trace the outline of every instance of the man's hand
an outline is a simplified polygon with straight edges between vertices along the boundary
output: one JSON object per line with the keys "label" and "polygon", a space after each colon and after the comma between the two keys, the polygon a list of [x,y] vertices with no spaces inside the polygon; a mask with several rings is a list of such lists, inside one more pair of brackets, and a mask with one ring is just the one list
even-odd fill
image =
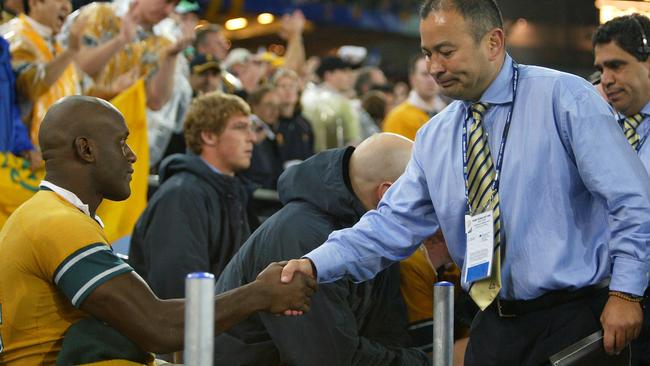
{"label": "man's hand", "polygon": [[78,16],[70,27],[68,42],[68,49],[75,53],[79,51],[81,47],[81,40],[84,34],[87,22],[87,17],[83,15]]}
{"label": "man's hand", "polygon": [[304,312],[309,311],[311,297],[317,288],[316,281],[312,278],[298,273],[290,283],[282,283],[279,278],[282,271],[283,267],[287,262],[280,263],[272,263],[258,275],[255,282],[259,283],[263,293],[266,306],[266,310],[274,314],[296,315],[300,315]]}
{"label": "man's hand", "polygon": [[305,23],[305,18],[303,13],[299,10],[295,10],[292,14],[284,14],[281,20],[281,24],[279,34],[281,39],[288,40],[294,37],[302,35],[304,29]]}
{"label": "man's hand", "polygon": [[140,76],[140,71],[138,65],[130,70],[119,76],[111,83],[111,91],[114,95],[118,95],[123,91],[127,89],[137,81]]}
{"label": "man's hand", "polygon": [[309,276],[314,279],[315,277],[311,260],[305,258],[301,259],[296,259],[288,261],[284,267],[282,271],[281,281],[284,283],[290,283],[294,276],[295,272],[300,272],[304,274]]}
{"label": "man's hand", "polygon": [[617,354],[623,350],[623,348],[639,335],[643,319],[642,309],[640,303],[628,301],[614,296],[610,296],[601,315],[600,319],[604,332],[604,347],[606,352],[610,354]]}
{"label": "man's hand", "polygon": [[182,23],[181,28],[182,33],[179,39],[173,44],[167,48],[165,54],[169,57],[175,57],[176,55],[184,50],[193,43],[196,37],[195,29],[195,24],[191,23]]}
{"label": "man's hand", "polygon": [[122,20],[120,28],[120,31],[118,36],[121,44],[125,45],[132,42],[136,32],[136,21],[134,15],[134,9],[138,1],[133,1],[130,5],[128,11],[122,16]]}

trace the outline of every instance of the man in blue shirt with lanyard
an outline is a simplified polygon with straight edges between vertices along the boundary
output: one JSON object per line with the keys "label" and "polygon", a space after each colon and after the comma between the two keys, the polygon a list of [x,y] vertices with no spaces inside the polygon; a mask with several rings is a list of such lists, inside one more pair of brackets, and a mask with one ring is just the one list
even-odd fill
{"label": "man in blue shirt with lanyard", "polygon": [[[650,19],[642,15],[634,14],[615,18],[598,28],[593,39],[595,57],[594,64],[601,73],[601,81],[603,90],[608,100],[618,113],[621,130],[632,147],[637,153],[646,169],[650,172],[650,148],[645,143],[650,131],[650,96],[650,47],[647,36],[650,32]],[[633,365],[639,364],[650,364],[650,323],[647,315],[648,309],[647,304],[644,310],[645,315],[643,330],[640,336],[634,343],[632,348],[633,356]]]}
{"label": "man in blue shirt with lanyard", "polygon": [[458,99],[419,130],[412,157],[404,175],[388,190],[377,210],[370,211],[352,228],[332,233],[326,243],[299,260],[293,260],[284,268],[282,281],[290,281],[295,270],[317,276],[319,282],[330,282],[348,275],[359,281],[367,280],[394,261],[406,258],[417,248],[418,243],[442,227],[453,260],[463,268],[462,284],[482,310],[473,322],[465,365],[537,365],[548,362],[549,356],[603,327],[606,351],[618,352],[640,333],[642,316],[639,300],[648,283],[648,242],[650,238],[650,178],[623,135],[610,109],[589,83],[578,77],[548,69],[516,64],[505,51],[505,40],[500,11],[494,0],[428,0],[422,5],[420,26],[421,42],[429,70],[445,96]]}

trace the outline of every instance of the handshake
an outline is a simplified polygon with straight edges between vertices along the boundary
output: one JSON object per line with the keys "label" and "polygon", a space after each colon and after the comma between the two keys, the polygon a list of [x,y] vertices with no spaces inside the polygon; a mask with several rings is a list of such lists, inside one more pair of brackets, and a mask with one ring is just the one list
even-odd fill
{"label": "handshake", "polygon": [[294,259],[288,262],[272,263],[262,271],[251,285],[257,288],[256,292],[260,294],[259,298],[263,301],[262,308],[267,311],[273,314],[296,315],[301,315],[309,310],[311,303],[311,297],[317,289],[313,268],[309,259]]}
{"label": "handshake", "polygon": [[309,311],[311,302],[311,296],[318,289],[310,259],[300,259],[276,263],[272,263],[262,271],[251,285],[256,286],[259,297],[263,303],[262,308],[271,313],[295,316]]}

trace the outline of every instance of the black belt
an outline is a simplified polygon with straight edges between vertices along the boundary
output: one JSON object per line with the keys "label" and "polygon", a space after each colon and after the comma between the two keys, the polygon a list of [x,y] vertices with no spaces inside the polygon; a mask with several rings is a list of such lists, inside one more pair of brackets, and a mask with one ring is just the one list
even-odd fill
{"label": "black belt", "polygon": [[514,317],[554,307],[584,298],[590,296],[609,285],[609,279],[608,279],[597,284],[571,291],[567,290],[551,291],[534,299],[526,300],[507,300],[497,299],[488,307],[496,310],[500,317]]}

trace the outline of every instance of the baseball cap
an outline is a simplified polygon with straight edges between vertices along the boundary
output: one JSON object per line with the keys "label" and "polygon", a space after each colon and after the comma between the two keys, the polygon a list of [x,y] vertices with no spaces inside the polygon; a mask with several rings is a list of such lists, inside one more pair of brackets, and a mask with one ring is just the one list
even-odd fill
{"label": "baseball cap", "polygon": [[190,69],[192,74],[200,74],[208,70],[216,70],[217,73],[221,71],[220,63],[210,54],[206,54],[198,53],[193,58],[190,63]]}

